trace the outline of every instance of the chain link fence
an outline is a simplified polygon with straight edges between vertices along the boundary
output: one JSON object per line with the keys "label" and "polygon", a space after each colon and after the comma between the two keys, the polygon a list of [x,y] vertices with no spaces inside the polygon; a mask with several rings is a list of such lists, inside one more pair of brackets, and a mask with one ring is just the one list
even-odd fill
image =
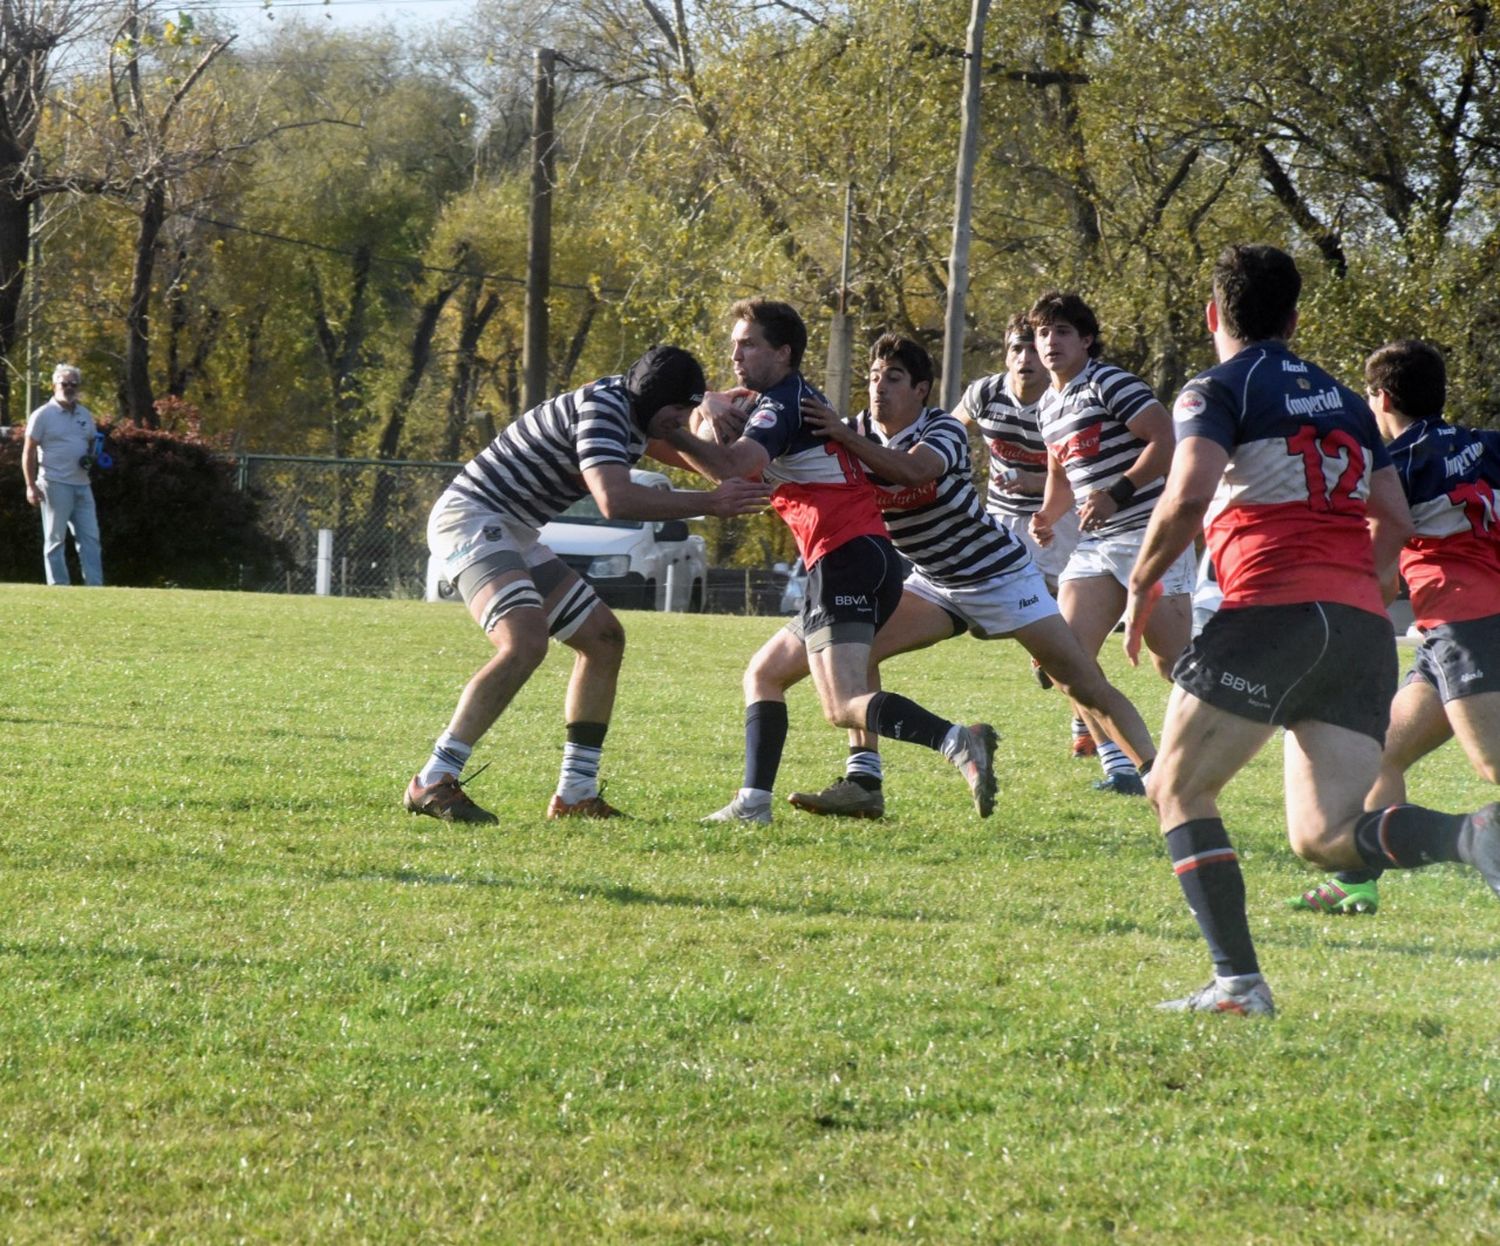
{"label": "chain link fence", "polygon": [[[258,495],[261,530],[286,544],[292,566],[269,578],[243,584],[250,591],[419,599],[425,595],[428,554],[425,523],[433,503],[463,465],[459,463],[352,459],[250,454],[236,456],[238,487]],[[787,576],[767,569],[710,569],[703,608],[710,613],[778,614]]]}
{"label": "chain link fence", "polygon": [[238,486],[259,496],[261,530],[285,543],[293,565],[269,580],[244,584],[248,590],[310,594],[320,590],[332,595],[419,598],[424,594],[427,561],[426,520],[433,503],[463,465],[458,463],[315,458],[307,456],[237,455]]}

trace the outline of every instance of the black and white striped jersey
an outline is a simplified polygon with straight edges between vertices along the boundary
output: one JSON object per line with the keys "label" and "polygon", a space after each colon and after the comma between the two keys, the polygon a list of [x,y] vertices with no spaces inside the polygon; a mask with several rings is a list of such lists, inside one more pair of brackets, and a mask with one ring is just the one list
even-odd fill
{"label": "black and white striped jersey", "polygon": [[[1060,460],[1079,506],[1089,493],[1108,489],[1132,466],[1147,444],[1128,429],[1127,424],[1156,400],[1151,388],[1132,373],[1094,359],[1059,392],[1050,388],[1037,407],[1042,435],[1050,452]],[[1132,500],[1090,535],[1105,536],[1145,529],[1155,502],[1164,491],[1164,476],[1139,486]]]}
{"label": "black and white striped jersey", "polygon": [[522,414],[466,465],[448,489],[482,504],[503,518],[539,528],[588,492],[581,470],[616,463],[629,467],[644,454],[645,438],[631,414],[631,398],[622,376],[610,376],[549,400]]}
{"label": "black and white striped jersey", "polygon": [[1008,468],[1045,473],[1047,465],[1047,452],[1038,421],[1037,404],[1025,405],[1012,393],[1005,372],[978,379],[969,385],[962,396],[956,414],[972,419],[981,432],[988,451],[988,486],[986,505],[991,514],[1026,517],[1041,509],[1042,497],[1003,491],[999,488],[1003,472]]}
{"label": "black and white striped jersey", "polygon": [[876,443],[907,452],[920,444],[939,454],[945,471],[934,480],[914,488],[890,484],[870,471],[890,536],[897,549],[934,583],[954,587],[978,583],[1022,568],[1031,562],[1028,549],[991,515],[987,513],[973,485],[967,432],[960,421],[939,408],[925,408],[912,424],[886,440],[866,410],[849,421],[856,430]]}

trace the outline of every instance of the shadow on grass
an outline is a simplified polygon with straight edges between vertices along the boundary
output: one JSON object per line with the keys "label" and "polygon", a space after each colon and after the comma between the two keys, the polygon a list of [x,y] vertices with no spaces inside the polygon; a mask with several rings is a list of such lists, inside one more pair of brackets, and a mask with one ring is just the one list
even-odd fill
{"label": "shadow on grass", "polygon": [[595,899],[615,904],[740,912],[749,911],[801,916],[833,916],[929,924],[951,923],[957,918],[920,909],[870,909],[841,905],[832,901],[791,904],[730,896],[706,897],[688,893],[664,893],[642,889],[626,883],[562,882],[529,883],[488,874],[465,875],[398,870],[394,871],[325,871],[317,876],[328,882],[388,882],[402,885],[472,887],[538,892],[551,891],[571,899]]}

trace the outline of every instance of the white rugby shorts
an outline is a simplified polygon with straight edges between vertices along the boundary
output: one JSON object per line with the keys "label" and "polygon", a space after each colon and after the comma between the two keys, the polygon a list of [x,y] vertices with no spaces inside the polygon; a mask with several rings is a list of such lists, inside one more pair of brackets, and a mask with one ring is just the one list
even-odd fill
{"label": "white rugby shorts", "polygon": [[[1144,540],[1145,529],[1125,533],[1101,536],[1083,534],[1059,578],[1061,582],[1109,575],[1128,589],[1130,576]],[[1197,556],[1190,545],[1168,570],[1161,580],[1163,594],[1169,596],[1192,593],[1196,578]]]}
{"label": "white rugby shorts", "polygon": [[1047,587],[1043,574],[1033,563],[1019,569],[973,585],[951,587],[935,584],[919,571],[912,571],[903,584],[903,590],[939,606],[962,619],[973,634],[984,639],[1006,636],[1029,624],[1059,614],[1058,607]]}
{"label": "white rugby shorts", "polygon": [[1047,546],[1041,546],[1032,535],[1029,528],[1030,515],[1019,515],[991,511],[992,516],[1027,546],[1034,562],[1044,575],[1055,580],[1060,576],[1079,540],[1079,523],[1076,511],[1068,510],[1053,527],[1053,542]]}

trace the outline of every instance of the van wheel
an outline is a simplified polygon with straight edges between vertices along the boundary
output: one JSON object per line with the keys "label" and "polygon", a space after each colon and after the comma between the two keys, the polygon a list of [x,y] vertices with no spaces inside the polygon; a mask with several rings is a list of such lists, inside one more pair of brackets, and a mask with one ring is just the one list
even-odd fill
{"label": "van wheel", "polygon": [[704,584],[702,580],[693,580],[688,607],[688,611],[692,613],[702,613],[704,609]]}
{"label": "van wheel", "polygon": [[647,580],[641,591],[642,595],[640,608],[647,611],[655,611],[657,601],[657,583],[653,580]]}

